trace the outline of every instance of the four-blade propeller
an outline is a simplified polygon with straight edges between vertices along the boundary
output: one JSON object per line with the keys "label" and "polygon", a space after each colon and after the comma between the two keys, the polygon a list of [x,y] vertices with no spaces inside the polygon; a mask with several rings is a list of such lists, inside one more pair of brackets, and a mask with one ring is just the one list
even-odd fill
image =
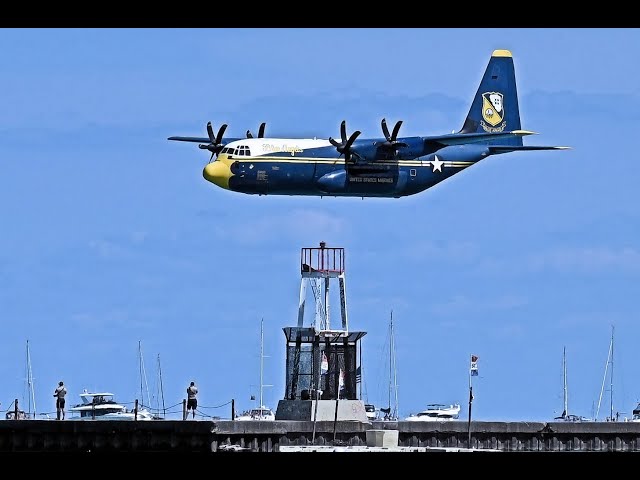
{"label": "four-blade propeller", "polygon": [[[345,159],[345,166],[352,162],[352,155],[359,155],[351,149],[355,141],[361,133],[359,130],[354,131],[347,139],[346,125],[346,121],[342,120],[340,128],[341,139],[340,143],[330,136],[329,141]],[[215,135],[213,129],[211,122],[208,122],[206,128],[207,130],[209,143],[206,144],[202,143],[198,145],[200,149],[205,149],[211,152],[210,162],[224,147],[223,137],[227,128],[227,124],[223,124]],[[392,149],[395,155],[399,148],[403,148],[409,146],[404,142],[396,140],[403,121],[397,121],[391,133],[390,133],[385,119],[383,118],[381,122],[382,130],[386,141],[379,144],[382,148]],[[204,138],[194,137],[169,137],[170,140],[197,141],[201,141],[205,140]],[[264,122],[260,124],[257,138],[264,138],[266,123]],[[255,138],[249,129],[246,133],[246,138]]]}
{"label": "four-blade propeller", "polygon": [[[264,138],[264,134],[266,125],[266,123],[264,122],[260,125],[258,133],[258,138]],[[254,138],[253,135],[250,130],[247,130],[246,135],[247,138]]]}
{"label": "four-blade propeller", "polygon": [[339,143],[335,140],[329,136],[329,141],[337,150],[340,154],[344,154],[345,158],[345,165],[351,161],[351,154],[352,156],[351,148],[354,142],[361,132],[357,130],[351,134],[351,135],[347,140],[346,129],[346,122],[343,120],[341,123],[341,142]]}
{"label": "four-blade propeller", "polygon": [[390,134],[387,126],[386,119],[383,118],[381,124],[382,128],[386,141],[380,144],[383,147],[389,148],[394,150],[394,153],[399,148],[407,147],[408,145],[405,143],[397,140],[397,136],[400,128],[403,122],[399,120],[395,125],[392,134]]}
{"label": "four-blade propeller", "polygon": [[227,124],[223,124],[218,131],[217,135],[214,136],[214,134],[211,122],[207,122],[207,132],[209,137],[210,143],[208,144],[200,144],[198,148],[209,150],[211,153],[210,162],[213,156],[218,154],[224,147],[222,141],[224,133],[227,127]]}

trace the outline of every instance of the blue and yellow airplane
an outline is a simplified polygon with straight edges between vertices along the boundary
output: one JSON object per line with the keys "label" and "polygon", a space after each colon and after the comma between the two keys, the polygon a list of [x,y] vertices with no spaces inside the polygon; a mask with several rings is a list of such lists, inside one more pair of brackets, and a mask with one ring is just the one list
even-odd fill
{"label": "blue and yellow airplane", "polygon": [[264,136],[265,123],[261,125],[256,138],[247,130],[245,138],[223,139],[227,125],[222,125],[215,136],[211,123],[207,124],[208,137],[192,137],[172,136],[167,139],[200,143],[199,148],[211,151],[211,157],[203,172],[204,178],[218,186],[236,192],[263,195],[302,195],[370,197],[400,197],[419,193],[429,188],[492,155],[524,150],[553,150],[570,148],[557,146],[525,146],[522,137],[535,133],[521,128],[513,58],[509,50],[494,50],[462,128],[456,133],[433,136],[397,137],[403,121],[398,121],[390,134],[385,118],[381,123],[383,137],[367,139],[358,138],[362,132],[356,131],[348,135],[345,122],[341,123],[341,139],[268,138]]}

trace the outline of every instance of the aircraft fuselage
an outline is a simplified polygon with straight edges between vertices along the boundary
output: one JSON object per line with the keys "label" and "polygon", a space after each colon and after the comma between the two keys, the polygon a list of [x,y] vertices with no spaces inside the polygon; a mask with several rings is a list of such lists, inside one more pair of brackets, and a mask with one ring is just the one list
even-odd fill
{"label": "aircraft fuselage", "polygon": [[[289,139],[257,138],[237,140],[228,144],[213,162],[209,163],[202,172],[205,179],[221,187],[242,193],[264,195],[298,195],[376,197],[400,197],[414,194],[425,190],[488,156],[488,148],[481,144],[450,145],[443,148],[429,148],[421,136],[400,139],[407,145],[395,151],[380,146],[385,139],[369,139],[354,143],[356,154],[352,154],[349,164],[326,139]],[[374,161],[363,161],[367,157],[379,158]]]}
{"label": "aircraft fuselage", "polygon": [[360,129],[348,133],[345,119],[340,123],[340,137],[325,139],[270,138],[264,136],[266,121],[261,124],[256,139],[248,130],[245,138],[224,138],[227,124],[223,124],[216,133],[211,123],[207,123],[207,137],[171,136],[168,140],[198,143],[198,147],[211,153],[210,162],[202,171],[205,179],[223,188],[248,194],[269,195],[295,195],[373,197],[401,197],[422,192],[489,156],[513,152],[568,149],[563,146],[524,145],[523,138],[536,132],[521,129],[521,125],[513,59],[510,50],[497,49],[493,51],[461,129],[447,134],[398,138],[398,134],[403,121],[398,120],[390,133],[385,117],[381,121],[382,138],[362,138]]}

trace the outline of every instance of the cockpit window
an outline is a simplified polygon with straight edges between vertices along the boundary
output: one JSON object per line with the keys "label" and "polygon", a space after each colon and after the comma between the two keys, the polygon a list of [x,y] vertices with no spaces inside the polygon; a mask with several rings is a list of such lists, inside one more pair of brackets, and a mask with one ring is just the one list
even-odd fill
{"label": "cockpit window", "polygon": [[236,151],[236,155],[237,154],[241,156],[251,156],[249,148],[247,145],[240,145]]}
{"label": "cockpit window", "polygon": [[222,153],[226,153],[230,155],[246,156],[250,156],[251,155],[249,147],[245,145],[241,145],[236,148],[230,147],[226,147],[220,152]]}

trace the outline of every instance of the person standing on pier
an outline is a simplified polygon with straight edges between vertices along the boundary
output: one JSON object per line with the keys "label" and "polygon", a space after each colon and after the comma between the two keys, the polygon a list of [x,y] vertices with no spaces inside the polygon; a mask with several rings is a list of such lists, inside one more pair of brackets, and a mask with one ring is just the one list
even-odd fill
{"label": "person standing on pier", "polygon": [[63,381],[60,381],[57,388],[55,390],[53,395],[56,399],[57,420],[65,419],[65,397],[67,392],[66,388],[63,383]]}
{"label": "person standing on pier", "polygon": [[191,381],[190,385],[187,389],[187,397],[186,416],[187,418],[190,408],[192,411],[192,418],[195,418],[195,416],[197,405],[197,399],[198,389],[196,386],[194,381]]}

